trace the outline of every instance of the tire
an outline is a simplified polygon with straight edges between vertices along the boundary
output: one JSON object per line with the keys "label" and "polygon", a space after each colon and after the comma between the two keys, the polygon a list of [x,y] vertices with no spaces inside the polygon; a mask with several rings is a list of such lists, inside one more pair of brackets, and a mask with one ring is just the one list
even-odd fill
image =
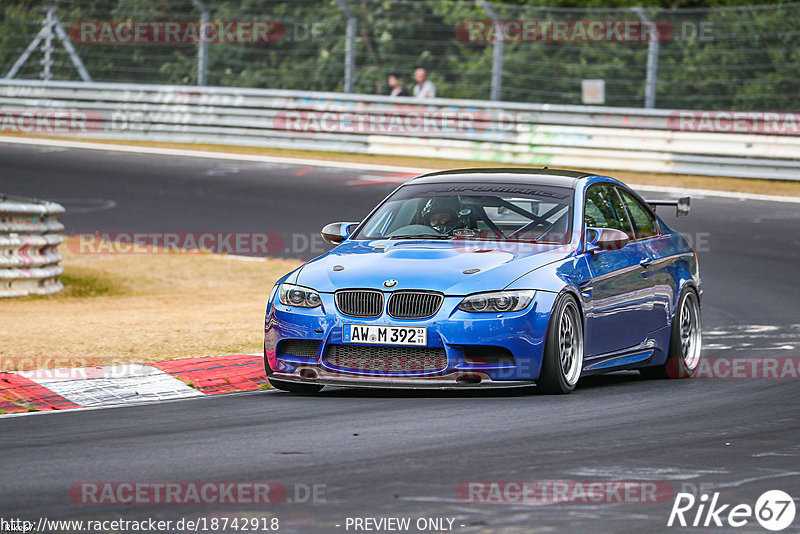
{"label": "tire", "polygon": [[297,394],[314,394],[320,392],[324,386],[315,384],[304,384],[284,381],[268,378],[269,383],[271,384],[273,388]]}
{"label": "tire", "polygon": [[550,318],[540,376],[536,389],[538,393],[547,394],[566,394],[573,391],[581,375],[584,353],[584,347],[583,324],[578,303],[571,295],[565,294],[557,300]]}
{"label": "tire", "polygon": [[696,372],[699,364],[702,345],[702,326],[699,299],[696,292],[693,288],[687,287],[680,295],[673,322],[670,337],[670,343],[667,361],[663,365],[646,367],[639,369],[640,374],[644,377],[657,379],[670,378],[691,378]]}

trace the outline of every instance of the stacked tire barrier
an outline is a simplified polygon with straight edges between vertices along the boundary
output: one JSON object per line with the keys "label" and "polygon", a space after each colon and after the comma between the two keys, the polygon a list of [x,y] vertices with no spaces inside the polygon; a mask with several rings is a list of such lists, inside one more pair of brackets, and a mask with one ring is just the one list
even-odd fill
{"label": "stacked tire barrier", "polygon": [[63,273],[63,268],[59,262],[63,259],[57,248],[65,240],[60,233],[65,228],[56,218],[66,210],[60,205],[55,203],[0,194],[0,298],[50,294],[60,291],[63,287],[57,277]]}
{"label": "stacked tire barrier", "polygon": [[242,88],[0,80],[0,134],[32,134],[93,139],[212,144],[389,155],[415,156],[542,166],[787,180],[800,180],[800,113],[706,112],[654,109],[556,105],[449,99],[420,100],[404,97]]}

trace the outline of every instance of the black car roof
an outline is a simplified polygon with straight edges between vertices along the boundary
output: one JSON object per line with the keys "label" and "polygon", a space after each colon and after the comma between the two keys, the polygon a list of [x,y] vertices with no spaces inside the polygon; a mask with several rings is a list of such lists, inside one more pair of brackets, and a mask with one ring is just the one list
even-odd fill
{"label": "black car roof", "polygon": [[439,171],[423,175],[412,180],[411,183],[417,184],[436,183],[449,183],[456,182],[460,183],[479,182],[517,183],[574,188],[579,179],[594,175],[588,172],[543,168],[482,168]]}

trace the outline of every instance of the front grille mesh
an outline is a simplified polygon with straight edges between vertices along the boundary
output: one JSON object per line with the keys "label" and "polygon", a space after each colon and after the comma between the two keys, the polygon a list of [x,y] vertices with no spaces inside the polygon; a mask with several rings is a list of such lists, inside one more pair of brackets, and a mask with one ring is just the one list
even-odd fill
{"label": "front grille mesh", "polygon": [[370,290],[343,290],[336,292],[335,296],[337,308],[342,314],[357,317],[378,317],[382,314],[384,300],[383,295],[380,291]]}
{"label": "front grille mesh", "polygon": [[316,358],[318,352],[319,346],[321,342],[317,340],[285,340],[280,342],[277,352],[278,356],[285,355],[291,355],[309,358]]}
{"label": "front grille mesh", "polygon": [[443,295],[439,293],[415,291],[397,291],[390,296],[388,303],[388,313],[392,318],[407,319],[420,319],[432,317],[439,309],[443,301]]}
{"label": "front grille mesh", "polygon": [[326,352],[325,361],[332,366],[365,372],[384,373],[414,373],[444,370],[448,364],[444,348],[424,347],[376,346],[344,345],[330,345]]}

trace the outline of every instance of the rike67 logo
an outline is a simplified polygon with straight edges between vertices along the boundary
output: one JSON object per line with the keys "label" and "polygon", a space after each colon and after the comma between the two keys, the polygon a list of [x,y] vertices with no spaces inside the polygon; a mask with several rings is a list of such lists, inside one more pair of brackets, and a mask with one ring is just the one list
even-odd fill
{"label": "rike67 logo", "polygon": [[762,494],[757,500],[754,507],[747,504],[731,504],[721,502],[719,491],[710,496],[704,493],[698,499],[692,493],[677,493],[667,524],[668,527],[676,526],[687,527],[715,527],[738,528],[748,525],[754,520],[762,527],[770,531],[781,531],[792,525],[795,518],[796,508],[793,498],[782,490],[770,490]]}

